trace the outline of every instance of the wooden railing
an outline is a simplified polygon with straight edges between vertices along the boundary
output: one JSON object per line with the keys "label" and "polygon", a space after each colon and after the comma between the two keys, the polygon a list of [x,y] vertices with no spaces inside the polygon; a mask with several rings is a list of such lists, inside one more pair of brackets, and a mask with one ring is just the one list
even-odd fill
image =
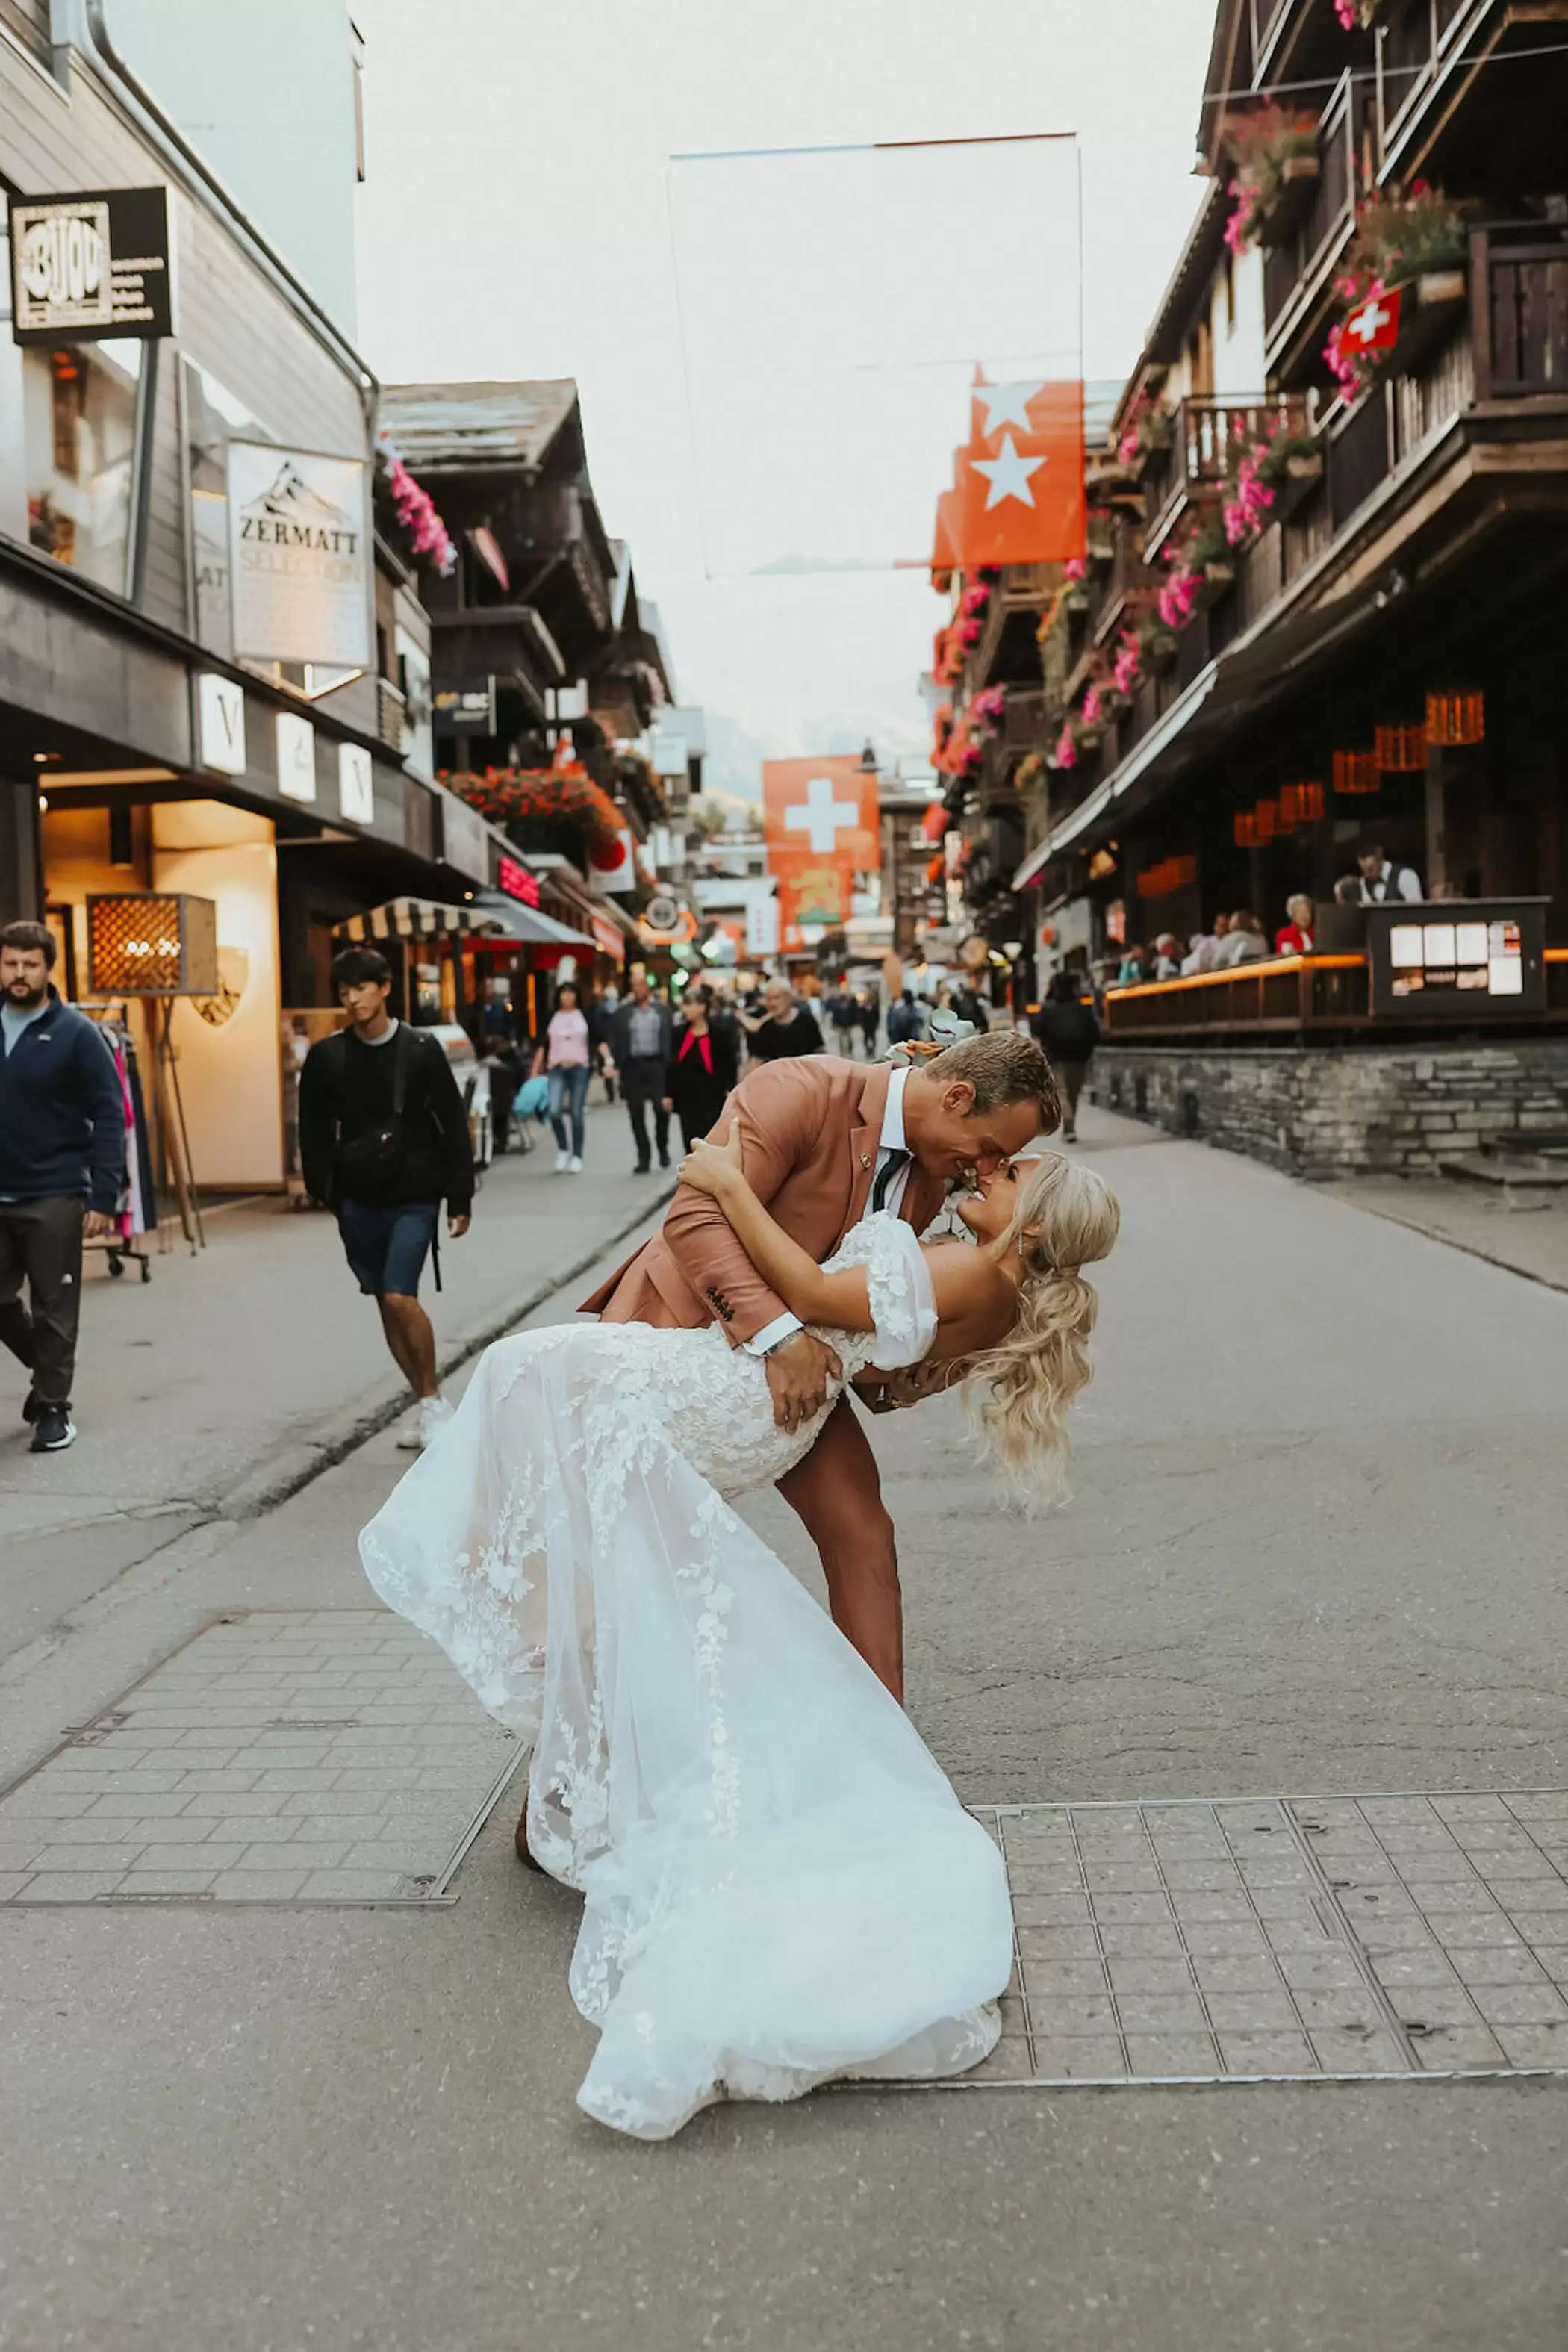
{"label": "wooden railing", "polygon": [[1472,238],[1472,311],[1477,341],[1476,391],[1479,398],[1509,398],[1568,390],[1568,228],[1537,225],[1511,229],[1500,226],[1477,232]]}
{"label": "wooden railing", "polygon": [[1220,971],[1139,984],[1109,992],[1103,1006],[1106,1035],[1118,1040],[1153,1034],[1266,1028],[1271,1030],[1343,1026],[1369,1019],[1368,966],[1364,955],[1273,958]]}
{"label": "wooden railing", "polygon": [[1275,371],[1286,348],[1311,320],[1328,295],[1331,279],[1354,228],[1356,85],[1348,73],[1325,110],[1320,138],[1321,170],[1310,205],[1293,235],[1266,255],[1264,272],[1265,358],[1270,374]]}
{"label": "wooden railing", "polygon": [[1244,400],[1201,398],[1184,400],[1175,413],[1170,447],[1151,458],[1145,476],[1145,532],[1142,553],[1145,564],[1154,562],[1182,520],[1195,503],[1220,500],[1238,448],[1253,446],[1279,427],[1300,434],[1310,429],[1310,411],[1306,394],[1291,393]]}

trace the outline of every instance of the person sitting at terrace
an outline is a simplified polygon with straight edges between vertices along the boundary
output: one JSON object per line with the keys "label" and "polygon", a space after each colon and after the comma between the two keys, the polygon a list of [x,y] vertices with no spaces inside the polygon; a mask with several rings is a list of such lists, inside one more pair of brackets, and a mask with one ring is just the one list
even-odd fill
{"label": "person sitting at terrace", "polygon": [[1182,966],[1180,943],[1173,934],[1167,931],[1156,936],[1153,945],[1153,977],[1157,980],[1165,980],[1180,976]]}
{"label": "person sitting at terrace", "polygon": [[1287,922],[1276,933],[1276,951],[1283,955],[1309,955],[1312,952],[1316,917],[1313,898],[1303,893],[1296,893],[1288,898],[1286,904]]}
{"label": "person sitting at terrace", "polygon": [[1221,947],[1229,931],[1230,919],[1227,914],[1220,913],[1215,916],[1212,932],[1194,934],[1190,941],[1190,950],[1182,966],[1183,973],[1188,975],[1215,969]]}
{"label": "person sitting at terrace", "polygon": [[1243,908],[1232,914],[1227,933],[1216,956],[1215,969],[1233,968],[1246,962],[1267,959],[1271,952],[1258,915]]}
{"label": "person sitting at terrace", "polygon": [[1139,985],[1150,976],[1146,963],[1145,951],[1142,945],[1134,944],[1125,949],[1118,975],[1118,986]]}

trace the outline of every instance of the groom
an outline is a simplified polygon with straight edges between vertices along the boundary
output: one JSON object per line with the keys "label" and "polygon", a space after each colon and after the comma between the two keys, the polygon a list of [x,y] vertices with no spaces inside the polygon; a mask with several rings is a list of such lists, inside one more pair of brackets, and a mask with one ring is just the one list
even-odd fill
{"label": "groom", "polygon": [[[989,1174],[1060,1121],[1057,1087],[1038,1045],[1012,1029],[975,1035],[909,1069],[819,1055],[753,1065],[726,1103],[710,1139],[722,1142],[738,1114],[747,1179],[784,1230],[822,1263],[870,1208],[889,1209],[922,1234],[938,1213],[949,1184],[972,1174]],[[691,1328],[718,1319],[731,1342],[763,1358],[777,1424],[791,1430],[819,1410],[838,1364],[833,1350],[804,1329],[750,1264],[716,1201],[688,1188],[679,1189],[660,1233],[583,1306],[607,1320]],[[902,1621],[894,1535],[868,1436],[845,1394],[808,1454],[778,1487],[804,1522],[820,1551],[834,1622],[902,1703]]]}

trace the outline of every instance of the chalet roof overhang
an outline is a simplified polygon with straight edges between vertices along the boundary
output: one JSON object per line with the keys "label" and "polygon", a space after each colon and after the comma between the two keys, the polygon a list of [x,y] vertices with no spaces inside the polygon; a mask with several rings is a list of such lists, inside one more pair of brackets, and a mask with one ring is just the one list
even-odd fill
{"label": "chalet roof overhang", "polygon": [[571,454],[581,462],[581,436],[577,387],[574,379],[406,383],[383,386],[378,416],[416,476],[540,469],[564,431],[576,446]]}
{"label": "chalet roof overhang", "polygon": [[[1408,467],[1390,477],[1351,524],[1254,625],[1206,666],[1121,761],[1048,835],[1014,876],[1014,888],[1026,887],[1067,852],[1084,849],[1151,805],[1251,720],[1267,715],[1314,687],[1330,663],[1348,652],[1364,653],[1394,630],[1407,639],[1417,605],[1431,613],[1479,559],[1487,562],[1506,595],[1516,600],[1568,570],[1568,404],[1563,401],[1484,404],[1456,418]],[[1530,552],[1503,563],[1497,558],[1500,541],[1511,531]],[[1473,625],[1473,610],[1460,596],[1451,604]]]}

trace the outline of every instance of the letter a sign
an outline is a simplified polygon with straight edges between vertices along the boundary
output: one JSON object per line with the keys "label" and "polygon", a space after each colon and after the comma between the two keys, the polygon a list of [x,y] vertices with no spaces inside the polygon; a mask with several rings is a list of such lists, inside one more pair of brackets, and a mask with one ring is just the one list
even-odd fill
{"label": "letter a sign", "polygon": [[363,461],[234,439],[227,449],[228,518],[234,646],[237,656],[352,669],[370,666],[371,539],[366,510],[366,468]]}

